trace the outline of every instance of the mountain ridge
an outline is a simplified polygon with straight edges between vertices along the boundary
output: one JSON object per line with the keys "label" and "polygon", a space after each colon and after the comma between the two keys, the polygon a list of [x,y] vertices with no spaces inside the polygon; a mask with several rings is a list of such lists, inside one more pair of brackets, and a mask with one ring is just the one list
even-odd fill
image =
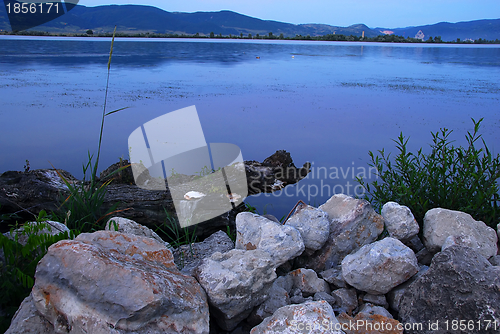
{"label": "mountain ridge", "polygon": [[[89,29],[99,33],[111,32],[116,24],[119,32],[128,33],[142,33],[179,34],[209,36],[210,34],[226,36],[230,35],[243,36],[267,35],[271,33],[277,37],[283,33],[283,37],[308,36],[317,36],[331,34],[353,35],[360,36],[364,33],[365,37],[374,37],[388,33],[409,37],[414,37],[421,29],[426,39],[431,36],[440,36],[444,42],[459,39],[476,39],[480,38],[489,40],[500,39],[500,19],[491,19],[468,21],[454,23],[442,22],[430,25],[388,29],[384,28],[371,28],[361,23],[345,27],[314,23],[295,24],[256,18],[228,10],[209,12],[198,11],[193,13],[179,12],[170,12],[150,5],[126,5],[105,5],[93,7],[78,5],[68,13],[54,20],[31,29],[53,33],[83,33]],[[3,0],[0,3],[0,30],[11,31]]]}

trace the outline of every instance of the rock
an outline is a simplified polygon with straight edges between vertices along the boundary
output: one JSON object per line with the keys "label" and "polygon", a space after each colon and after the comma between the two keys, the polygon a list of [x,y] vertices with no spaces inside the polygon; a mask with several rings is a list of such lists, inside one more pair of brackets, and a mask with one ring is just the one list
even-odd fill
{"label": "rock", "polygon": [[367,303],[362,305],[358,312],[358,314],[360,313],[364,313],[368,315],[380,315],[390,319],[393,319],[393,317],[389,311],[383,307],[374,305],[370,303]]}
{"label": "rock", "polygon": [[418,265],[416,257],[413,251],[396,239],[389,237],[382,240],[364,246],[356,252],[345,257],[342,263],[342,274],[347,283],[359,290],[374,294],[384,294],[388,292],[396,286],[404,282],[418,272]]}
{"label": "rock", "polygon": [[[125,159],[125,160],[120,159],[120,161],[110,166],[100,173],[100,182],[106,182],[112,179],[112,183],[117,184],[126,184],[131,185],[135,184],[134,176],[132,170],[131,165],[129,161]],[[149,172],[146,172],[144,176],[151,179]]]}
{"label": "rock", "polygon": [[443,250],[451,246],[456,245],[460,245],[471,248],[476,249],[476,250],[480,248],[478,242],[474,237],[466,235],[450,235],[450,236],[446,238],[441,248],[441,250]]}
{"label": "rock", "polygon": [[344,313],[343,313],[338,316],[338,321],[341,323],[342,327],[346,334],[403,334],[403,325],[396,320],[381,315],[375,314],[374,315],[363,313],[359,313],[353,318]]}
{"label": "rock", "polygon": [[284,306],[291,304],[289,295],[287,291],[282,287],[280,283],[276,280],[271,287],[268,292],[269,298],[263,303],[257,307],[253,310],[251,315],[247,320],[253,327],[259,324],[266,318],[273,315],[275,311]]}
{"label": "rock", "polygon": [[334,310],[340,312],[344,312],[348,314],[352,314],[352,311],[358,307],[358,302],[356,290],[351,288],[341,288],[333,291],[331,294],[336,298],[338,307]]}
{"label": "rock", "polygon": [[325,301],[315,301],[302,304],[285,306],[277,310],[272,316],[265,319],[262,323],[251,330],[250,334],[265,334],[299,333],[320,334],[321,333],[344,334],[340,329],[340,325],[335,316],[331,306]]}
{"label": "rock", "polygon": [[323,292],[330,293],[330,287],[326,281],[318,277],[315,271],[310,269],[299,268],[289,273],[292,278],[293,282],[293,288],[299,289],[305,297],[311,296],[318,292]]}
{"label": "rock", "polygon": [[105,231],[113,231],[135,235],[142,236],[154,239],[159,242],[163,244],[168,248],[172,248],[169,244],[161,239],[155,232],[148,228],[135,222],[135,221],[126,218],[120,217],[113,217],[108,220],[105,226]]}
{"label": "rock", "polygon": [[307,176],[310,170],[310,163],[305,162],[302,168],[296,168],[289,153],[283,150],[279,150],[269,157],[265,159],[262,163],[255,161],[244,161],[247,179],[249,195],[257,194],[263,192],[269,193],[281,189],[287,185],[296,183],[300,180]]}
{"label": "rock", "polygon": [[[454,245],[435,255],[429,270],[409,286],[403,294],[399,307],[399,314],[402,323],[421,323],[425,324],[438,322],[438,328],[429,328],[425,326],[420,330],[408,330],[404,333],[432,334],[437,333],[451,333],[445,327],[445,320],[458,320],[473,321],[474,329],[462,329],[458,328],[452,333],[498,333],[500,321],[500,267],[493,266],[478,252],[468,247]],[[486,328],[487,321],[491,321],[491,326]],[[497,328],[494,327],[496,321]]]}
{"label": "rock", "polygon": [[137,331],[155,333],[209,333],[209,319],[207,298],[203,290],[193,277],[182,275],[175,266],[171,252],[162,244],[151,238],[109,231],[80,234],[75,240],[65,240],[52,245],[37,267],[35,284],[32,291],[34,305],[40,314],[52,324],[56,332],[85,333],[121,333]]}
{"label": "rock", "polygon": [[488,259],[490,263],[494,266],[500,266],[500,255],[495,255],[497,256],[494,256]]}
{"label": "rock", "polygon": [[328,214],[331,225],[329,238],[323,247],[317,251],[309,258],[304,259],[304,265],[319,272],[323,270],[329,269],[341,263],[345,256],[367,244],[376,240],[383,230],[384,224],[382,216],[376,213],[373,209],[370,203],[365,200],[357,199],[341,194],[338,194],[333,196],[324,204],[318,208],[324,211]]}
{"label": "rock", "polygon": [[194,271],[195,277],[207,293],[209,302],[212,307],[214,317],[221,328],[229,331],[237,327],[238,323],[249,316],[253,308],[264,302],[268,297],[268,291],[276,277],[274,261],[266,251],[260,249],[248,250],[234,249],[223,254],[216,252],[210,258],[205,258],[202,262]]}
{"label": "rock", "polygon": [[216,252],[225,253],[234,248],[234,243],[225,232],[218,231],[203,241],[189,245],[182,245],[173,251],[174,259],[177,266],[182,273],[188,275],[194,275],[194,269],[201,263],[203,259],[209,257]]}
{"label": "rock", "polygon": [[319,275],[326,281],[332,285],[338,288],[346,288],[347,286],[345,281],[342,275],[342,269],[340,265],[329,269],[325,271],[320,272]]}
{"label": "rock", "polygon": [[50,322],[48,321],[38,312],[33,303],[32,295],[31,294],[24,299],[19,308],[12,319],[9,329],[4,334],[23,334],[27,333],[42,334],[54,334],[54,328]]}
{"label": "rock", "polygon": [[390,308],[395,311],[399,313],[399,306],[401,298],[408,286],[416,280],[427,271],[429,267],[425,265],[420,267],[418,272],[407,281],[401,284],[394,288],[387,294],[387,298]]}
{"label": "rock", "polygon": [[330,224],[327,213],[321,210],[308,205],[301,204],[297,208],[294,214],[284,224],[295,227],[301,234],[306,250],[311,254],[315,251],[320,249],[325,243],[328,238],[330,231]]}
{"label": "rock", "polygon": [[430,264],[435,253],[432,253],[427,250],[428,249],[424,247],[423,249],[416,253],[416,255],[418,262],[419,263],[423,265],[430,265]]}
{"label": "rock", "polygon": [[297,288],[293,288],[290,295],[291,295],[290,300],[291,304],[302,304],[309,301],[313,301],[315,299],[311,296],[310,296],[306,298],[303,295],[301,290]]}
{"label": "rock", "polygon": [[439,208],[428,210],[424,217],[423,234],[423,240],[424,244],[429,251],[434,253],[439,251],[447,238],[450,236],[459,236],[464,235],[476,240],[471,242],[477,242],[477,250],[484,256],[488,258],[497,254],[497,235],[493,229],[482,222],[474,220],[469,214],[462,212]]}
{"label": "rock", "polygon": [[424,246],[421,240],[418,236],[415,236],[409,240],[405,240],[403,243],[407,246],[409,247],[416,253],[420,251],[424,248]]}
{"label": "rock", "polygon": [[382,208],[381,214],[384,219],[386,228],[390,236],[404,242],[405,241],[410,240],[418,234],[419,230],[419,226],[414,217],[411,211],[408,207],[400,205],[395,202],[386,202]]}
{"label": "rock", "polygon": [[273,284],[275,284],[278,286],[282,288],[290,294],[291,291],[293,287],[293,279],[291,275],[286,275],[284,276],[279,276]]}
{"label": "rock", "polygon": [[381,306],[387,309],[389,306],[385,295],[375,295],[367,293],[362,298],[363,302],[373,304],[379,306]]}
{"label": "rock", "polygon": [[315,301],[323,300],[327,302],[331,305],[333,306],[337,303],[337,299],[333,296],[332,295],[325,292],[318,292],[314,294],[313,299]]}
{"label": "rock", "polygon": [[265,214],[261,216],[264,217],[268,219],[277,223],[281,224],[281,222],[273,215],[269,214]]}
{"label": "rock", "polygon": [[500,241],[500,223],[498,224],[497,225],[497,236]]}
{"label": "rock", "polygon": [[279,224],[261,216],[248,212],[244,212],[237,215],[236,220],[237,235],[235,248],[238,249],[248,250],[259,249],[267,252],[272,258],[275,268],[296,257],[304,251],[305,247],[300,233],[293,227]]}

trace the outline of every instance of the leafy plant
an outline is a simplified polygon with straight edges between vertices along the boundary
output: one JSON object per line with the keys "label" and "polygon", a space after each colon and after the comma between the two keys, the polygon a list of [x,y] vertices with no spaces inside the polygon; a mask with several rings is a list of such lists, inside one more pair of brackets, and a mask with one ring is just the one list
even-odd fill
{"label": "leafy plant", "polygon": [[[500,201],[498,180],[500,176],[500,155],[494,155],[488,148],[479,130],[483,118],[478,121],[472,119],[474,126],[474,132],[467,132],[466,138],[467,142],[467,147],[455,147],[450,139],[452,131],[445,128],[432,134],[432,141],[430,153],[426,154],[420,148],[416,153],[408,152],[407,145],[409,138],[405,138],[402,133],[395,142],[398,153],[393,161],[383,149],[378,151],[379,156],[370,151],[371,162],[369,165],[376,168],[377,174],[381,181],[375,180],[371,184],[358,177],[357,180],[365,189],[370,196],[366,196],[379,210],[387,201],[395,201],[410,208],[422,228],[424,214],[430,209],[438,207],[461,211],[471,214],[475,219],[483,221],[488,225],[495,228],[500,218],[499,205]],[[478,142],[482,142],[482,148],[477,147]]]}
{"label": "leafy plant", "polygon": [[[65,222],[70,229],[76,229],[83,232],[92,231],[103,227],[99,222],[104,218],[110,215],[123,210],[116,210],[118,204],[116,204],[105,213],[103,213],[102,206],[106,192],[106,187],[110,184],[111,180],[98,184],[97,172],[99,163],[101,148],[105,117],[112,114],[127,108],[121,108],[110,112],[106,112],[107,99],[109,84],[110,70],[116,27],[115,28],[112,39],[107,68],[107,79],[101,124],[98,145],[97,156],[94,163],[92,154],[88,153],[88,162],[83,165],[83,178],[82,182],[73,184],[56,169],[56,171],[67,187],[69,191],[70,195],[63,200],[58,213],[59,218],[66,216]],[[127,165],[120,168],[107,176],[108,178],[131,165]],[[91,176],[87,182],[88,171]]]}
{"label": "leafy plant", "polygon": [[196,233],[196,225],[191,231],[189,227],[190,226],[181,228],[179,223],[177,219],[172,215],[164,208],[167,217],[164,224],[164,229],[157,225],[157,232],[160,231],[168,239],[167,241],[173,248],[177,248],[182,245],[192,245],[197,240]]}
{"label": "leafy plant", "polygon": [[55,235],[48,234],[47,231],[51,232],[53,228],[44,221],[48,219],[46,212],[42,210],[37,218],[37,222],[26,224],[20,227],[17,224],[11,228],[10,233],[6,236],[0,233],[0,248],[3,253],[3,260],[0,260],[0,308],[6,313],[0,316],[0,332],[6,331],[10,324],[11,319],[24,298],[28,296],[34,284],[34,278],[36,267],[41,258],[45,255],[49,247],[58,241],[70,238],[74,238],[75,233],[66,231]]}

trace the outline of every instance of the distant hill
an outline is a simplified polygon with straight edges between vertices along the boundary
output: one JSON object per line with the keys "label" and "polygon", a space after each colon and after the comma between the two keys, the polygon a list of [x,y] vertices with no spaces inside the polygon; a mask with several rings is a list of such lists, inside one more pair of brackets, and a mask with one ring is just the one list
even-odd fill
{"label": "distant hill", "polygon": [[[357,24],[346,27],[342,27],[323,24],[293,24],[256,18],[229,11],[184,13],[180,12],[169,12],[155,7],[143,5],[109,5],[93,7],[89,7],[78,5],[73,10],[57,19],[36,27],[30,30],[46,31],[53,33],[83,33],[90,29],[97,33],[106,32],[111,32],[116,24],[119,32],[130,33],[164,33],[193,35],[198,33],[207,37],[212,32],[216,35],[241,35],[255,34],[268,35],[270,31],[276,36],[282,34],[286,37],[293,37],[297,35],[308,36],[314,36],[330,34],[337,34],[361,36],[364,30],[366,37],[373,37],[386,33],[412,37],[421,29],[426,39],[430,36],[440,36],[445,41],[470,38],[475,39],[481,38],[490,40],[500,38],[500,19],[494,20],[483,20],[454,23],[440,23],[433,25],[391,29],[380,28],[372,29],[363,24]],[[0,0],[0,30],[11,30],[3,2]]]}
{"label": "distant hill", "polygon": [[[281,33],[286,37],[292,37],[296,35],[315,36],[335,33],[339,34],[360,36],[364,30],[366,37],[376,37],[379,33],[361,24],[353,25],[349,27],[340,27],[322,24],[302,24],[298,25],[268,20],[262,20],[230,11],[185,13],[179,12],[169,12],[155,7],[142,5],[109,5],[93,7],[82,6],[78,5],[73,10],[57,19],[36,27],[30,30],[47,31],[57,33],[71,33],[78,32],[82,33],[89,29],[98,32],[111,32],[116,24],[119,31],[127,33],[142,32],[179,34],[192,34],[208,35],[212,32],[217,35],[241,35],[255,34],[267,35],[271,32],[278,37]],[[0,29],[11,31],[3,2],[0,0]]]}
{"label": "distant hill", "polygon": [[424,35],[424,39],[426,40],[431,37],[441,36],[442,41],[452,41],[458,38],[462,40],[469,39],[475,40],[480,38],[490,40],[500,39],[500,19],[487,19],[483,20],[479,20],[454,23],[442,22],[437,24],[411,27],[391,29],[379,28],[375,30],[388,31],[392,31],[394,34],[407,37],[414,37],[420,30]]}

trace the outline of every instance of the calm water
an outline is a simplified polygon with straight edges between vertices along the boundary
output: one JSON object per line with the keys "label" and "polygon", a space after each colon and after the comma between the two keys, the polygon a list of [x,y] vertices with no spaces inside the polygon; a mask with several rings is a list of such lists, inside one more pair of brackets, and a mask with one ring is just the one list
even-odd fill
{"label": "calm water", "polygon": [[[401,131],[410,138],[410,148],[426,147],[431,140],[430,132],[445,127],[455,130],[453,137],[461,145],[464,141],[464,134],[472,128],[471,117],[484,119],[483,133],[493,152],[500,153],[500,46],[411,45],[366,43],[274,42],[117,39],[112,58],[108,110],[131,107],[106,118],[101,167],[105,167],[128,156],[127,141],[129,134],[141,124],[168,112],[196,104],[207,142],[234,143],[240,147],[245,160],[262,160],[279,149],[290,151],[297,167],[308,161],[313,163],[314,175],[283,192],[272,195],[252,197],[248,201],[263,210],[281,217],[300,199],[313,204],[321,204],[334,193],[362,194],[352,177],[367,168],[369,150],[395,150],[392,141]],[[33,168],[50,168],[50,163],[81,177],[81,166],[89,151],[96,152],[104,93],[110,39],[84,38],[15,38],[2,36],[0,41],[0,143],[2,148],[0,170],[22,170],[27,158]]]}

